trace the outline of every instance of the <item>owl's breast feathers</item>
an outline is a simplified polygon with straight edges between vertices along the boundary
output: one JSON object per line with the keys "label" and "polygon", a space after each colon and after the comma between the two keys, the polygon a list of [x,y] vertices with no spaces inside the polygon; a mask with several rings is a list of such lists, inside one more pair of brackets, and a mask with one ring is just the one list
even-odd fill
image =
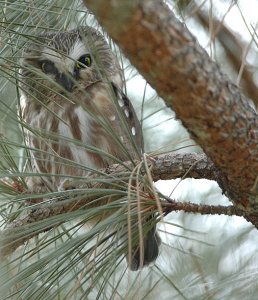
{"label": "owl's breast feathers", "polygon": [[136,158],[141,150],[141,129],[138,120],[131,104],[124,94],[114,86],[99,82],[90,86],[84,91],[76,90],[73,94],[73,99],[70,101],[62,96],[56,95],[50,100],[46,106],[40,105],[33,99],[25,98],[22,102],[22,114],[23,120],[32,128],[28,133],[28,140],[29,146],[33,148],[32,153],[33,162],[40,173],[46,173],[70,175],[83,175],[87,172],[87,168],[91,168],[96,169],[104,167],[114,162],[109,154],[123,161]]}

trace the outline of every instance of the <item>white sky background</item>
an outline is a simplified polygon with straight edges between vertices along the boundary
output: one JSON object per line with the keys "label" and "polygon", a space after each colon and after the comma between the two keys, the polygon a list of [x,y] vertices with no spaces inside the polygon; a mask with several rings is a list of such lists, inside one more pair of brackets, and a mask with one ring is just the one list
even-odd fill
{"label": "white sky background", "polygon": [[[180,182],[180,179],[167,181],[160,181],[156,183],[156,187],[165,194],[169,196],[172,190],[172,198],[181,201],[189,201],[193,202],[217,205],[231,205],[226,197],[222,195],[217,183],[206,180],[200,180],[188,179]],[[251,227],[250,223],[247,223],[245,219],[238,217],[211,216],[213,217],[194,216],[194,223],[193,218],[189,218],[189,225],[193,229],[209,233],[212,244],[216,245],[221,242],[220,237],[221,233],[226,239],[226,236],[236,234],[242,229]],[[254,28],[258,26],[258,0],[243,0],[238,2],[241,10],[242,16],[237,6],[234,6],[227,14],[225,21],[226,25],[239,35],[239,39],[245,41],[247,45],[252,38],[246,27],[245,21],[252,33]],[[160,134],[173,140],[188,138],[187,133],[177,120],[173,119],[160,125],[153,129],[153,139],[154,143]],[[220,262],[218,268],[222,273],[226,267],[228,273],[232,267],[232,254],[234,257],[233,262],[238,256],[240,259],[253,249],[250,245],[258,245],[258,234],[253,231],[252,238],[237,249],[231,250],[235,253],[227,254]],[[145,86],[145,81],[139,74],[127,82],[127,88],[129,97],[141,99]],[[207,35],[204,31],[200,32],[200,28],[191,19],[187,24],[189,29],[197,38],[199,42],[206,50],[209,54],[210,46],[207,42],[208,40]],[[212,2],[212,11],[220,20],[224,15],[230,5],[230,1],[216,1],[206,1],[204,8],[209,6]],[[156,124],[159,121],[167,119],[167,115],[161,112],[151,118],[148,123]],[[166,219],[171,222],[181,224],[181,214],[172,213]],[[164,231],[180,234],[182,230],[170,225],[160,226]],[[163,234],[163,238],[170,243],[176,242],[177,238],[169,235]],[[155,93],[149,85],[146,91],[147,98],[153,96]],[[257,75],[258,73],[258,61],[257,57],[250,57],[251,61],[256,61]],[[163,259],[162,254],[158,261],[162,264],[162,269],[166,264],[162,263]],[[195,150],[190,149],[184,149],[180,152],[190,152]],[[214,240],[214,236],[218,236],[218,240]],[[228,71],[224,69],[225,74]],[[187,220],[187,216],[183,220]]]}
{"label": "white sky background", "polygon": [[[227,15],[225,19],[225,21],[226,25],[230,26],[231,29],[239,34],[242,38],[248,42],[250,41],[251,37],[249,32],[243,19],[241,15],[242,14],[247,23],[248,26],[250,31],[253,32],[253,28],[257,27],[258,21],[258,1],[256,0],[241,0],[240,2],[239,0],[239,5],[240,11],[237,6],[233,6],[232,8]],[[228,6],[227,1],[215,1],[213,0],[213,3],[218,3],[218,7],[224,10],[227,10]],[[218,13],[222,16],[223,16],[223,13]],[[240,12],[241,9],[241,14]]]}

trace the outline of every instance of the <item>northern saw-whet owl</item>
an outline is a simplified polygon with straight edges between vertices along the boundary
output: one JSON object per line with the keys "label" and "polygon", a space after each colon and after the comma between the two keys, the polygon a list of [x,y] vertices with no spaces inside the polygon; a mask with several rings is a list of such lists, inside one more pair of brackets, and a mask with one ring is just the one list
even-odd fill
{"label": "northern saw-whet owl", "polygon": [[[113,163],[112,156],[122,161],[139,158],[141,154],[142,142],[141,127],[131,103],[122,91],[123,87],[122,74],[118,61],[100,32],[93,28],[85,26],[66,32],[40,34],[35,41],[29,43],[25,48],[22,55],[20,75],[21,101],[21,119],[32,129],[27,134],[27,143],[31,150],[31,162],[33,171],[41,176],[32,176],[28,181],[28,188],[33,192],[59,191],[66,176],[86,176],[92,170],[104,168]],[[135,270],[150,263],[158,257],[160,239],[154,226],[143,236],[143,246],[144,252],[140,255],[139,246],[132,249],[130,269]],[[100,152],[91,151],[89,147],[99,148]],[[44,132],[44,139],[37,132],[38,130]],[[56,174],[53,176],[42,176],[45,174]],[[72,144],[71,140],[80,141]],[[70,160],[74,164],[69,164]]]}

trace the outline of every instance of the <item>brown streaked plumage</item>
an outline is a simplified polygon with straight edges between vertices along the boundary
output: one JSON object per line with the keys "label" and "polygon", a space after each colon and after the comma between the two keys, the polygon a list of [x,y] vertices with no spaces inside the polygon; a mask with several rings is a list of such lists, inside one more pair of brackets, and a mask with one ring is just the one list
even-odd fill
{"label": "brown streaked plumage", "polygon": [[[117,60],[102,35],[96,30],[90,27],[82,27],[65,32],[43,34],[38,37],[26,47],[23,53],[21,73],[21,118],[32,130],[27,130],[27,142],[31,149],[31,159],[34,172],[40,173],[40,177],[29,178],[28,185],[32,192],[46,192],[49,188],[53,191],[58,191],[66,179],[65,176],[85,176],[92,169],[99,169],[114,163],[110,155],[122,161],[139,158],[142,150],[142,140],[141,127],[131,103],[123,93],[122,74]],[[148,232],[144,238],[144,258],[143,265],[147,265],[158,257],[159,238],[154,228]],[[133,249],[131,269],[136,271],[140,266],[140,258],[139,249]],[[91,146],[100,149],[102,153],[91,151]],[[44,176],[44,174],[55,174],[55,176]]]}

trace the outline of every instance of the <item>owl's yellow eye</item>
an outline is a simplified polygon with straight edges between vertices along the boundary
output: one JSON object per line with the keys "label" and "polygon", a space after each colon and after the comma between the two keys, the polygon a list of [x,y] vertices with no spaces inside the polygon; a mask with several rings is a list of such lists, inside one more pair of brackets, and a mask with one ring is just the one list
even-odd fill
{"label": "owl's yellow eye", "polygon": [[57,70],[53,62],[45,60],[40,62],[40,67],[43,72],[47,74],[50,73],[55,74]]}
{"label": "owl's yellow eye", "polygon": [[84,54],[86,55],[82,55],[78,60],[76,64],[76,68],[79,69],[85,68],[86,67],[90,67],[92,63],[92,60],[90,55],[88,54]]}
{"label": "owl's yellow eye", "polygon": [[44,61],[41,65],[41,69],[44,73],[45,71],[45,63]]}

